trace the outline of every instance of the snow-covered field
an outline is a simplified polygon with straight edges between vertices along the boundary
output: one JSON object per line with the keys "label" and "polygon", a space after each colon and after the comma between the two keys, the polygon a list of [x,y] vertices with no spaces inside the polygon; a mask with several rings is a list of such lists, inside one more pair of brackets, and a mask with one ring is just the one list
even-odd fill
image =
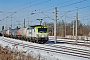
{"label": "snow-covered field", "polygon": [[[44,60],[89,60],[90,52],[89,54],[90,50],[90,47],[81,46],[68,44],[63,43],[59,43],[55,44],[52,42],[50,42],[50,41],[45,44],[40,44],[24,41],[18,40],[10,38],[2,37],[0,37],[0,43],[3,47],[8,46],[12,49],[15,48],[17,48],[15,49],[23,53],[25,51],[27,52],[25,53],[26,55],[29,54],[35,57],[39,55],[41,56],[41,60],[44,58]],[[68,54],[70,53],[68,52],[75,52],[74,49],[74,48],[79,51],[76,51],[79,53],[80,52],[82,56],[82,53],[86,54],[85,53],[84,51],[88,52],[88,55],[84,55],[87,57],[80,57],[80,54],[79,54],[75,56],[75,53],[73,56]],[[71,47],[72,50],[70,50]],[[79,49],[81,49],[81,53],[80,50]],[[56,53],[59,52],[61,53]],[[52,38],[51,36],[50,38]]]}

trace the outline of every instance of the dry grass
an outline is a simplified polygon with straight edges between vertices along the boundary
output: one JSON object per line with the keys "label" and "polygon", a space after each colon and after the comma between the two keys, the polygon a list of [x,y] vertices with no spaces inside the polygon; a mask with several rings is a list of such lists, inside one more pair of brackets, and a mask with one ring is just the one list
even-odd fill
{"label": "dry grass", "polygon": [[40,58],[33,58],[32,55],[31,57],[29,53],[26,57],[25,53],[23,53],[16,51],[12,52],[14,51],[10,50],[12,49],[7,46],[3,48],[4,47],[0,46],[0,60],[40,60]]}
{"label": "dry grass", "polygon": [[[37,55],[35,56],[37,57],[32,56],[32,52],[28,53],[27,54],[23,52],[19,52],[17,51],[18,49],[16,51],[16,49],[14,46],[12,50],[11,48],[7,46],[3,47],[0,45],[0,60],[48,60],[47,57],[42,57],[40,53]],[[56,59],[56,60],[60,60],[58,59]],[[53,60],[53,59],[49,59],[52,60]],[[54,59],[54,60],[55,60],[55,59]]]}

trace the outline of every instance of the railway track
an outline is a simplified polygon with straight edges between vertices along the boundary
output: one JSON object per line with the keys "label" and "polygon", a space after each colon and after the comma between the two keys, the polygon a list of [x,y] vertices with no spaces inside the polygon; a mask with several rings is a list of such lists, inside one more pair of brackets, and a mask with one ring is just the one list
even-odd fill
{"label": "railway track", "polygon": [[73,56],[79,57],[83,58],[90,59],[90,50],[82,49],[70,47],[63,46],[52,44],[36,44],[32,43],[28,44],[25,44],[21,42],[22,43],[19,43],[13,40],[12,41],[8,39],[5,38],[1,39],[5,42],[9,43],[15,46],[16,45],[17,46],[21,46],[31,48],[42,50],[49,52],[53,52],[57,54],[63,54]]}
{"label": "railway track", "polygon": [[[57,42],[65,43],[70,44],[82,46],[90,47],[90,40],[80,40],[79,42],[79,39],[77,43],[76,40],[64,39],[60,39],[62,40],[57,40]],[[50,41],[54,41],[52,37],[50,40]]]}

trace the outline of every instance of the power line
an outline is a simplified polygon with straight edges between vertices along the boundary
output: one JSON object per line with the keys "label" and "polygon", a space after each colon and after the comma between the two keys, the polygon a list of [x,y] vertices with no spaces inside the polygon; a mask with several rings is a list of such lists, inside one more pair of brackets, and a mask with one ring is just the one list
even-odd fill
{"label": "power line", "polygon": [[[49,1],[50,1],[52,0],[47,0],[42,2],[29,6],[18,10],[16,11],[21,11],[22,10],[33,6],[37,6],[37,5],[45,3]],[[6,19],[8,16],[3,19],[2,20]],[[33,0],[33,2],[34,2],[34,1]],[[10,14],[10,16],[11,16],[11,15]],[[26,14],[26,16],[27,16],[27,15]]]}
{"label": "power line", "polygon": [[[70,4],[59,7],[61,8],[72,5],[84,2],[84,1],[88,1],[87,0],[84,0],[80,1]],[[77,10],[76,9],[74,10],[70,10],[70,12],[73,11]],[[45,10],[48,11],[52,9],[47,9],[49,10]],[[48,17],[45,13],[44,15],[46,15]],[[81,9],[83,8],[78,8]],[[44,10],[43,12],[45,12]],[[68,2],[69,2],[69,1],[68,0]],[[65,2],[64,1],[64,3],[65,3]],[[57,5],[58,5],[58,4],[57,3]],[[84,6],[84,8],[85,8],[85,7]],[[49,16],[49,18],[50,18],[50,17]],[[51,17],[51,19],[52,19],[52,18]]]}
{"label": "power line", "polygon": [[[34,6],[36,6],[43,3],[50,1],[51,0],[47,0],[42,2],[29,6],[21,9],[19,9],[15,11],[20,11],[27,8]],[[29,3],[37,2],[36,1],[36,0],[33,1]],[[26,5],[28,4],[23,4]],[[18,7],[20,7],[19,5]],[[22,4],[22,6],[23,6],[23,5]]]}
{"label": "power line", "polygon": [[[49,18],[53,20],[53,18],[52,18],[43,12],[38,12],[41,13]],[[86,8],[90,7],[90,6],[84,6],[86,7],[77,8],[79,9],[78,10]],[[66,11],[67,12],[77,11],[76,10],[78,9],[76,9],[72,10]],[[26,16],[21,16],[24,17],[29,15],[24,15]],[[61,17],[64,16],[63,14]],[[58,19],[60,19],[59,17]],[[20,17],[19,16],[19,18],[20,18]],[[69,18],[70,18],[70,17],[69,16]]]}
{"label": "power line", "polygon": [[[77,9],[79,10],[90,7],[90,6],[87,6],[83,7]],[[72,10],[66,11],[67,13],[72,12],[78,10],[76,9]],[[61,17],[65,16],[66,15],[62,15]],[[71,15],[72,15],[72,14],[71,13]],[[59,19],[60,19],[60,18],[59,17]]]}
{"label": "power line", "polygon": [[6,16],[7,16],[4,12],[0,11],[0,13],[2,13]]}
{"label": "power line", "polygon": [[84,1],[88,1],[87,0],[83,0],[81,1],[75,2],[70,4],[58,7],[58,8],[62,8],[72,5],[84,2]]}
{"label": "power line", "polygon": [[[68,1],[67,1],[54,5],[57,6],[61,4],[64,4],[68,2],[72,1],[74,0],[70,0]],[[53,7],[47,10],[41,11],[44,12],[54,9],[54,6],[50,6]],[[45,9],[44,7],[43,9]]]}
{"label": "power line", "polygon": [[47,0],[42,2],[29,6],[18,10],[16,11],[20,11],[27,8],[39,5],[45,3],[49,1],[50,1],[52,0]]}
{"label": "power line", "polygon": [[[86,11],[80,11],[78,12],[81,13],[85,13],[89,11],[90,11],[90,10]],[[72,10],[71,9],[71,13],[73,11],[76,11],[76,9]],[[68,15],[73,15],[74,13],[70,14]],[[81,8],[82,9],[84,9],[84,7]],[[81,9],[79,7],[79,11]],[[87,6],[87,8],[88,8],[88,7]]]}
{"label": "power line", "polygon": [[[70,5],[73,5],[78,3],[81,3],[88,0],[82,0],[82,1],[75,2],[70,4],[72,4],[64,5],[64,6],[61,6],[57,8],[64,8],[64,7],[70,6]],[[57,4],[57,6],[61,4],[64,4],[64,3],[70,2],[71,0],[70,1],[67,1],[59,4]],[[42,12],[48,11],[54,9],[54,8],[49,9],[41,12]],[[73,1],[73,0],[72,0]]]}
{"label": "power line", "polygon": [[[48,1],[41,2],[31,6],[31,7],[34,6],[44,3],[49,1],[51,0],[46,0]],[[66,1],[59,4],[62,4],[72,1],[70,0],[68,1]],[[43,13],[46,17],[47,15]],[[49,15],[48,17],[50,18]],[[58,3],[57,5],[59,5]],[[26,8],[28,8],[27,6]],[[24,7],[23,9],[25,9]],[[50,8],[49,10],[51,10]],[[27,16],[26,14],[25,16]],[[44,9],[45,9],[45,8],[44,7]],[[43,10],[43,12],[44,12],[44,11]],[[23,17],[23,16],[22,15],[22,17]],[[52,18],[51,17],[51,19],[52,19]]]}
{"label": "power line", "polygon": [[[30,7],[38,5],[46,2],[50,1],[52,0],[47,0],[42,2],[32,5],[33,6],[28,6]],[[60,4],[66,3],[72,1],[70,0],[68,1],[66,1]],[[22,9],[17,10],[20,11],[18,10],[22,10],[29,7],[26,7]],[[80,2],[82,2],[81,0]],[[57,5],[59,5],[58,3]]]}
{"label": "power line", "polygon": [[28,3],[23,4],[19,6],[8,9],[6,10],[10,10],[22,7],[23,6],[27,5],[31,3],[34,3],[39,0],[34,0]]}
{"label": "power line", "polygon": [[81,11],[78,13],[85,13],[90,11],[90,10],[86,10],[88,11]]}
{"label": "power line", "polygon": [[[65,7],[71,5],[79,3],[86,1],[88,0],[84,0],[82,1],[81,1],[70,4],[63,6],[60,7]],[[49,1],[51,0],[46,0],[48,1],[44,1],[33,5],[29,6],[30,7],[38,5]],[[63,2],[62,4],[66,2],[67,4],[67,1]],[[72,0],[68,0],[70,1]],[[23,9],[25,9],[24,7]],[[20,10],[22,10],[21,8]],[[58,4],[57,3],[57,5],[58,5]],[[27,8],[27,7],[26,6],[26,8]]]}
{"label": "power line", "polygon": [[[6,18],[0,19],[3,20],[15,14],[16,13],[18,12],[13,12],[13,14],[10,15],[5,17]],[[11,12],[11,13],[12,13],[12,12]]]}
{"label": "power line", "polygon": [[[78,8],[79,11],[81,9],[90,7],[90,6],[86,6],[84,7]],[[72,11],[76,11],[77,9],[73,9],[75,10],[69,10]]]}
{"label": "power line", "polygon": [[53,20],[52,18],[45,14],[46,13],[40,12],[49,18]]}
{"label": "power line", "polygon": [[[41,2],[31,6],[31,7],[34,6],[47,2],[52,0],[46,0],[48,1]],[[72,1],[70,0],[68,1],[66,1],[59,4],[62,4]],[[44,15],[52,19],[52,18],[43,13]],[[29,7],[26,7],[22,9],[28,8]],[[58,3],[57,5],[59,5]],[[49,10],[51,10],[50,8]],[[43,12],[45,12],[44,10]],[[27,16],[26,14],[25,16]],[[23,17],[23,16],[22,15],[22,17]]]}

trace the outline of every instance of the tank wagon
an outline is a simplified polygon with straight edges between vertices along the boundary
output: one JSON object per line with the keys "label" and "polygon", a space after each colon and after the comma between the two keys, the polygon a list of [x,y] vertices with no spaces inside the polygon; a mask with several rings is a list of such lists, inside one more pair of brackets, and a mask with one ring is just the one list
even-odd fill
{"label": "tank wagon", "polygon": [[44,43],[48,41],[48,31],[46,26],[39,25],[35,25],[33,26],[32,26],[24,28],[19,28],[8,30],[5,31],[8,33],[5,33],[5,36],[14,38],[28,41],[38,43]]}

